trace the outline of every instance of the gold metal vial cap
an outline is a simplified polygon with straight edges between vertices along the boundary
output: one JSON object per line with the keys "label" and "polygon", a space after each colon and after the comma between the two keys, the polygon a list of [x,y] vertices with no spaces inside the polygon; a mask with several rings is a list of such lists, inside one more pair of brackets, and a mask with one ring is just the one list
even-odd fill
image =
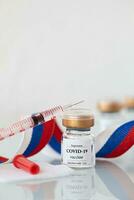
{"label": "gold metal vial cap", "polygon": [[126,97],[124,101],[124,107],[130,109],[134,109],[134,97]]}
{"label": "gold metal vial cap", "polygon": [[64,111],[62,122],[63,126],[67,127],[68,128],[84,129],[84,128],[86,129],[91,128],[94,124],[94,118],[89,109],[77,108],[79,109],[71,109],[65,112]]}
{"label": "gold metal vial cap", "polygon": [[122,107],[121,103],[117,101],[103,100],[104,101],[100,101],[97,105],[98,110],[101,112],[105,112],[110,113],[119,112],[120,111]]}

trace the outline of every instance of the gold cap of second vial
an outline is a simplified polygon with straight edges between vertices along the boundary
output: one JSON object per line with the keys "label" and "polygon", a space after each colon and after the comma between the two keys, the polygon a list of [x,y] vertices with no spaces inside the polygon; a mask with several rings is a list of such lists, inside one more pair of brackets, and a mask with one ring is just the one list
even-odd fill
{"label": "gold cap of second vial", "polygon": [[98,110],[102,112],[110,112],[108,113],[119,112],[120,111],[122,107],[121,103],[117,101],[107,100],[102,100],[104,101],[100,101],[97,105]]}

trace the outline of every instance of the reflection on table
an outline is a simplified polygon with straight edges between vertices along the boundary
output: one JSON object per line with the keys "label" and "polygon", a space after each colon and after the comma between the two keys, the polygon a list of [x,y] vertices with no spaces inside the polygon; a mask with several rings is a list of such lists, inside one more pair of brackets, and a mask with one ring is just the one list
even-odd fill
{"label": "reflection on table", "polygon": [[26,200],[118,200],[134,200],[134,184],[126,172],[112,162],[104,161],[97,161],[96,169],[91,169],[75,170],[72,176],[64,177],[59,179],[51,180],[47,182],[41,183],[23,183],[14,185],[8,184],[4,184],[0,185],[0,199],[3,200],[13,199]]}

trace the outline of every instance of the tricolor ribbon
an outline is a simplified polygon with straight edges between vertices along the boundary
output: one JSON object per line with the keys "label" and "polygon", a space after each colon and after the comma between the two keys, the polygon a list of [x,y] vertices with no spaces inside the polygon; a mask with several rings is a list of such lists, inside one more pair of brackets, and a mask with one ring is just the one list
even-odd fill
{"label": "tricolor ribbon", "polygon": [[[129,148],[133,146],[134,142],[134,121],[130,121],[121,125],[113,127],[104,131],[97,136],[95,140],[96,152],[96,157],[99,158],[112,158],[117,157],[125,153]],[[31,130],[32,132],[31,137],[27,146],[23,151],[22,154],[27,157],[33,156],[34,155],[41,151],[47,144],[56,152],[60,154],[61,152],[61,141],[63,132],[59,127],[55,119],[51,119],[51,120],[32,129]],[[0,163],[6,162],[9,160],[1,155],[0,159]]]}
{"label": "tricolor ribbon", "polygon": [[[122,125],[116,125],[111,128],[104,131],[99,134],[95,139],[96,153],[96,157],[99,158],[112,158],[120,156],[130,149],[133,146],[134,142],[134,121],[130,121],[130,122],[123,123]],[[55,132],[55,135],[53,135],[49,143],[50,147],[60,154],[61,152],[61,146],[59,142],[60,141],[56,139],[57,137],[57,132],[59,133],[59,131]],[[60,134],[62,134],[61,132]]]}
{"label": "tricolor ribbon", "polygon": [[120,156],[123,154],[133,146],[134,142],[134,121],[130,121],[130,122],[123,123],[122,125],[116,125],[111,128],[104,131],[97,136],[96,141],[96,157],[105,158],[112,158]]}
{"label": "tricolor ribbon", "polygon": [[[130,121],[121,125],[117,125],[100,133],[95,139],[96,153],[96,157],[99,158],[112,158],[120,156],[130,149],[133,146],[134,142],[134,121]],[[61,146],[59,142],[60,141],[56,139],[57,137],[57,132],[55,132],[55,135],[53,135],[49,143],[50,147],[60,154],[61,152]]]}

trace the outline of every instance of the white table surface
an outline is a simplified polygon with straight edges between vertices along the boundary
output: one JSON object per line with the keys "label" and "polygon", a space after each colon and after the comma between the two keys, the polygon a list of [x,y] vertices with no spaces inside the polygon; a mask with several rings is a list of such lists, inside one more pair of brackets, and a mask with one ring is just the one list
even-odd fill
{"label": "white table surface", "polygon": [[64,177],[46,181],[36,183],[36,182],[29,183],[25,182],[26,183],[8,184],[0,184],[0,200],[7,200],[11,199],[18,200],[118,200],[116,199],[123,200],[134,200],[134,161],[133,150],[132,150],[120,159],[116,159],[112,161],[97,161],[95,169],[91,169],[75,170],[74,174],[69,176]]}

